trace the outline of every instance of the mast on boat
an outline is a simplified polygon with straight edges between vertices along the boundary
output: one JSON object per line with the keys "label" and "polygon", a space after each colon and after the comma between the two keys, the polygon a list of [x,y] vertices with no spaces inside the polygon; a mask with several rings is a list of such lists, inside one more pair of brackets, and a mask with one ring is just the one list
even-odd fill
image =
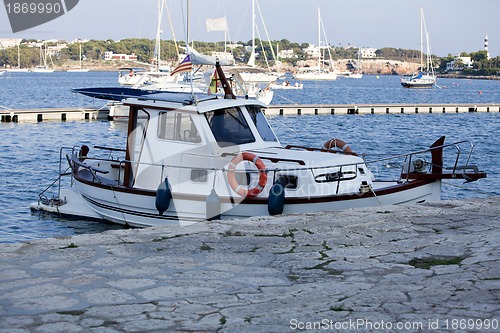
{"label": "mast on boat", "polygon": [[421,6],[420,11],[420,70],[423,71],[423,32],[423,9]]}
{"label": "mast on boat", "polygon": [[321,49],[321,20],[320,9],[319,7],[317,8],[318,14],[318,72],[321,72],[322,68]]}

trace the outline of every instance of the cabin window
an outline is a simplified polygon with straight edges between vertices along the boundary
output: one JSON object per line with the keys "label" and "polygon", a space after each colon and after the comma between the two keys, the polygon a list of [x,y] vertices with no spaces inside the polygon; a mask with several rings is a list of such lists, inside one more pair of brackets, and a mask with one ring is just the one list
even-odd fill
{"label": "cabin window", "polygon": [[159,139],[178,141],[184,142],[197,143],[201,143],[201,138],[192,119],[191,115],[185,113],[170,111],[166,112],[160,112],[159,117],[158,132],[157,134]]}
{"label": "cabin window", "polygon": [[207,170],[199,169],[194,169],[192,170],[191,171],[191,181],[197,183],[206,183],[208,180],[208,174]]}
{"label": "cabin window", "polygon": [[214,136],[219,146],[224,147],[235,145],[239,145],[248,143],[255,142],[255,138],[250,128],[241,111],[237,106],[223,109],[206,112],[205,115]]}
{"label": "cabin window", "polygon": [[260,135],[264,141],[272,141],[276,142],[278,141],[264,115],[259,107],[254,105],[250,105],[252,106],[247,106],[248,112]]}

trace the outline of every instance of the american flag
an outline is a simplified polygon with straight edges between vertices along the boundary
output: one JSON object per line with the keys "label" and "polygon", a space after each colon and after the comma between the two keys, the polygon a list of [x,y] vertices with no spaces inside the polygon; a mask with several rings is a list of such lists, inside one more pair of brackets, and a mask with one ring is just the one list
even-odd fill
{"label": "american flag", "polygon": [[171,72],[171,76],[177,73],[182,72],[191,71],[192,69],[192,63],[190,57],[190,55],[187,55],[177,67]]}

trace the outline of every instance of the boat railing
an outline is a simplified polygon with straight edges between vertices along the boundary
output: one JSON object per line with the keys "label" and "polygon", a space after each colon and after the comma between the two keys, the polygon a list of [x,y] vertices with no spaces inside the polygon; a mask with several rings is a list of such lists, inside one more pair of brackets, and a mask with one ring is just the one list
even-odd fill
{"label": "boat railing", "polygon": [[[351,162],[333,165],[313,166],[283,166],[267,168],[260,170],[245,170],[250,173],[269,172],[304,171],[305,170],[313,171],[324,170],[335,168],[356,167],[362,164],[373,164],[396,159],[406,158],[411,159],[418,155],[424,154],[436,150],[450,147],[455,148],[456,154],[454,161],[453,166],[446,169],[454,173],[465,168],[475,169],[474,165],[468,165],[473,151],[474,145],[467,140],[457,142],[451,143],[415,151],[387,156],[369,160],[365,158],[368,156],[374,156],[378,154],[362,154],[363,162]],[[226,172],[231,169],[224,167],[220,168],[203,166],[190,166],[161,163],[143,162],[127,160],[116,160],[120,165],[118,169],[123,169],[125,163],[129,163],[135,165],[141,165],[159,167],[165,169],[171,168],[184,169],[191,169],[195,168],[200,170],[213,171],[221,171]],[[463,144],[468,144],[469,148],[465,158],[465,165],[459,165],[460,158],[463,154],[463,149],[459,146]],[[95,146],[98,148],[114,151],[124,152],[126,150],[120,149]],[[324,149],[308,148],[304,149],[311,149],[321,151],[325,151]]]}
{"label": "boat railing", "polygon": [[[478,173],[477,165],[469,165],[474,146],[471,142],[467,140],[457,142],[435,146],[420,150],[372,159],[367,159],[367,156],[375,156],[378,154],[361,154],[362,162],[351,162],[333,165],[313,166],[302,165],[298,166],[284,165],[279,165],[262,169],[253,169],[237,170],[237,172],[244,172],[250,174],[258,174],[262,172],[271,173],[273,177],[272,179],[276,180],[283,174],[306,172],[310,173],[315,181],[319,183],[337,182],[338,183],[356,178],[357,172],[358,167],[365,165],[371,165],[392,160],[404,160],[403,169],[400,176],[406,175],[406,180],[410,179],[408,169],[405,172],[404,168],[411,164],[420,155],[447,148],[451,148],[456,151],[456,155],[453,159],[452,167],[443,167],[442,162],[438,166],[454,174],[468,170]],[[110,160],[117,163],[118,180],[124,179],[122,174],[126,164],[136,166],[149,166],[161,168],[159,183],[167,176],[169,169],[192,169],[210,171],[215,172],[215,178],[218,173],[224,174],[232,170],[228,167],[215,167],[198,165],[194,166],[180,165],[166,163],[144,162],[133,161],[124,159],[120,160],[112,158],[111,152],[126,152],[123,149],[95,146],[95,148],[109,151]],[[61,176],[69,174],[67,168],[64,172],[62,163],[63,157],[63,150],[68,149],[72,151],[68,161],[80,167],[87,168],[92,172],[99,172],[105,170],[96,170],[88,164],[82,162],[77,158],[70,158],[78,156],[79,152],[79,148],[75,147],[64,147],[60,149],[59,181],[59,185]],[[459,165],[460,158],[465,159],[465,164]],[[107,160],[98,158],[86,158],[90,160]],[[436,161],[426,164],[433,166]],[[468,145],[468,150],[464,149],[463,145]],[[304,147],[296,147],[298,148],[309,149]],[[58,195],[60,192],[60,184],[59,186]],[[324,149],[314,149],[325,151]]]}

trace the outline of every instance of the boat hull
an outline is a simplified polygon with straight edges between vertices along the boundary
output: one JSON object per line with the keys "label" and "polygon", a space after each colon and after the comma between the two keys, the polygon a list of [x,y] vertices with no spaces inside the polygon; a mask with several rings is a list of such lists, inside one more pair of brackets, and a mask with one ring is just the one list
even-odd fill
{"label": "boat hull", "polygon": [[423,89],[429,89],[433,87],[435,83],[434,82],[424,83],[406,82],[401,82],[401,84],[404,88]]}
{"label": "boat hull", "polygon": [[[66,196],[68,202],[54,209],[40,204],[32,205],[32,209],[47,211],[64,215],[77,216],[80,211],[83,217],[97,218],[119,224],[137,227],[179,225],[186,225],[207,220],[207,196],[203,195],[181,194],[174,193],[169,207],[161,216],[155,206],[156,196],[156,191],[151,191],[92,185],[78,182],[76,188],[72,188],[73,194]],[[390,205],[407,205],[440,200],[441,180],[418,180],[405,183],[390,182],[384,183],[374,183],[374,192],[314,197],[286,197],[284,206],[283,214],[296,214]],[[267,198],[246,199],[240,202],[237,198],[221,198],[220,210],[222,219],[244,218],[269,215]],[[84,208],[74,209],[79,206]]]}

